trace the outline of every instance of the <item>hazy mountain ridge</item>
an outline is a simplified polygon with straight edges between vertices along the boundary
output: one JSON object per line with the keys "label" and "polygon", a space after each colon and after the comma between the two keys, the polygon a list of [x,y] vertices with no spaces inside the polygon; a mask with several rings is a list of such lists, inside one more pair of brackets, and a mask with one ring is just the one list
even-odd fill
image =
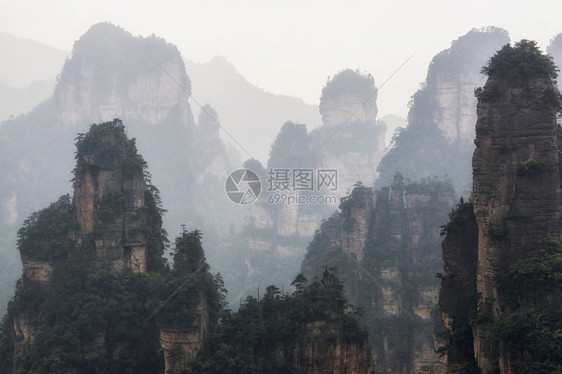
{"label": "hazy mountain ridge", "polygon": [[[215,57],[207,63],[195,63],[186,59],[186,67],[194,88],[192,94],[194,98],[201,104],[210,103],[221,116],[221,125],[251,154],[249,155],[237,146],[239,152],[246,158],[250,156],[263,162],[267,160],[271,145],[281,125],[289,120],[294,122],[307,124],[308,128],[314,128],[321,123],[318,106],[306,104],[302,99],[284,95],[273,94],[250,83],[241,74],[237,72],[234,66],[223,57]],[[221,130],[221,138],[232,143],[232,139]],[[195,103],[193,107],[196,113],[200,110]],[[260,143],[254,140],[260,138]]]}
{"label": "hazy mountain ridge", "polygon": [[25,88],[16,88],[0,82],[0,122],[28,112],[40,102],[49,98],[52,94],[55,84],[55,78],[38,81],[34,81],[32,84]]}
{"label": "hazy mountain ridge", "polygon": [[7,120],[11,115],[15,117],[28,112],[35,106],[51,96],[55,85],[56,77],[60,72],[68,53],[35,41],[14,36],[0,31],[0,50],[4,51],[0,64],[0,121]]}
{"label": "hazy mountain ridge", "polygon": [[395,172],[401,172],[405,178],[414,181],[423,178],[435,177],[452,179],[457,194],[469,193],[471,189],[470,161],[474,145],[474,125],[476,121],[476,99],[474,95],[474,89],[483,84],[483,77],[480,71],[482,67],[498,48],[509,42],[508,31],[493,27],[479,29],[474,29],[452,42],[450,47],[437,54],[429,66],[426,80],[418,91],[412,96],[408,118],[408,126],[395,133],[390,148],[381,161],[377,169],[380,175],[376,182],[378,188],[392,183]]}
{"label": "hazy mountain ridge", "polygon": [[4,53],[2,59],[0,59],[0,81],[12,87],[19,88],[27,87],[34,82],[56,77],[59,73],[66,58],[68,53],[35,41],[14,36],[6,33],[0,32],[0,48],[4,51],[9,51],[9,53]]}

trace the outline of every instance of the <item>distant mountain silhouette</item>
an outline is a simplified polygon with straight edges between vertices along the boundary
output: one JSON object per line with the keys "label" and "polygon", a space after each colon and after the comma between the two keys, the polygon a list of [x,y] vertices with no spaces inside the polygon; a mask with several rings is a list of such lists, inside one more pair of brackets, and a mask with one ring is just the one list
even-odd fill
{"label": "distant mountain silhouette", "polygon": [[6,33],[0,32],[0,51],[2,51],[0,61],[0,82],[4,83],[10,86],[19,88],[28,87],[32,82],[55,77],[60,72],[65,59],[68,55],[68,53],[34,41],[14,36]]}
{"label": "distant mountain silhouette", "polygon": [[55,83],[55,77],[59,74],[65,59],[68,53],[37,42],[0,32],[0,84],[0,121],[7,120],[11,115],[16,116],[29,111],[35,106],[51,96]]}
{"label": "distant mountain silhouette", "polygon": [[[192,82],[193,91],[192,95],[200,104],[209,103],[216,109],[222,119],[221,124],[254,158],[259,158],[263,163],[267,160],[271,144],[282,125],[288,120],[299,123],[305,123],[309,129],[313,129],[321,123],[318,106],[306,104],[302,99],[294,97],[269,93],[247,81],[245,77],[239,73],[233,65],[223,57],[215,57],[207,63],[197,63],[185,60],[187,72]],[[220,137],[232,143],[231,139],[222,131]],[[196,116],[200,109],[197,105],[192,103],[192,107]],[[244,151],[238,148],[245,159],[249,157]]]}

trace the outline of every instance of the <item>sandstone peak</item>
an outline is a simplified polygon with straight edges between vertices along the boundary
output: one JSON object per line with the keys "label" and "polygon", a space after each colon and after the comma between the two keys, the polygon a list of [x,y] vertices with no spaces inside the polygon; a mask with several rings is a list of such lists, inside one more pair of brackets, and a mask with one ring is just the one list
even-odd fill
{"label": "sandstone peak", "polygon": [[71,58],[66,61],[55,89],[55,100],[61,125],[65,127],[76,126],[84,122],[99,122],[108,121],[115,117],[152,123],[160,122],[168,116],[172,108],[178,108],[186,123],[191,114],[187,100],[191,93],[191,83],[186,74],[183,60],[177,47],[154,35],[144,38],[134,36],[120,27],[109,23],[100,23],[91,27],[74,45]]}
{"label": "sandstone peak", "polygon": [[142,272],[147,270],[147,239],[143,229],[148,223],[150,219],[145,206],[145,193],[147,186],[144,176],[145,161],[137,152],[134,139],[127,139],[124,126],[120,120],[116,119],[110,122],[92,125],[88,134],[79,134],[77,145],[73,203],[82,238],[93,236],[96,261],[117,269],[121,269],[127,266],[136,271]]}
{"label": "sandstone peak", "polygon": [[351,122],[375,122],[378,110],[376,105],[377,93],[373,76],[368,73],[363,73],[358,70],[345,69],[339,72],[333,77],[329,79],[322,91],[322,95],[320,101],[320,111],[324,124],[328,126],[340,126],[348,120]]}
{"label": "sandstone peak", "polygon": [[[562,231],[560,220],[562,209],[560,190],[560,127],[555,123],[561,104],[560,94],[555,86],[556,69],[550,57],[542,54],[535,42],[523,40],[513,45],[504,45],[482,70],[489,75],[485,86],[475,92],[478,99],[475,149],[473,157],[473,215],[467,212],[471,205],[462,204],[451,216],[443,249],[446,275],[443,279],[440,306],[450,339],[448,348],[449,372],[455,372],[455,367],[471,365],[482,373],[551,372],[561,363],[548,352],[560,351],[560,346],[545,348],[538,344],[556,340],[547,331],[561,320],[560,311],[549,310],[552,303],[560,303],[560,281],[542,282],[552,276],[552,269],[560,262],[552,256],[560,256]],[[462,340],[474,349],[473,357],[467,357],[467,349],[460,347]],[[538,331],[544,332],[539,343],[533,340]],[[466,315],[471,313],[479,317],[471,321]],[[465,294],[464,301],[453,294]],[[534,321],[538,318],[542,320],[539,328]],[[461,303],[462,309],[455,307],[454,303]]]}

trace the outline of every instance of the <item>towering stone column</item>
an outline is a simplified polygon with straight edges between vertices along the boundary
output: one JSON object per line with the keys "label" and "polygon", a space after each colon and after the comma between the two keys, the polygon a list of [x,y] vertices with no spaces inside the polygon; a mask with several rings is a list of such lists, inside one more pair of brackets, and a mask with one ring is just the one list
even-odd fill
{"label": "towering stone column", "polygon": [[497,53],[486,68],[489,78],[479,96],[473,171],[474,212],[478,228],[478,249],[476,275],[476,285],[479,296],[478,311],[481,317],[474,330],[474,349],[477,362],[483,373],[489,373],[496,364],[502,372],[508,372],[509,358],[494,333],[492,322],[503,313],[502,294],[498,289],[496,279],[499,271],[522,259],[528,252],[538,249],[549,236],[560,240],[561,230],[560,213],[561,209],[559,156],[560,152],[556,115],[560,105],[557,90],[553,83],[554,69],[549,58],[541,54],[532,42],[522,41],[513,47],[507,46]]}
{"label": "towering stone column", "polygon": [[145,204],[145,181],[143,175],[144,160],[136,152],[134,142],[126,138],[121,120],[114,121],[92,126],[89,133],[78,139],[77,147],[77,165],[75,171],[75,186],[73,202],[80,228],[81,240],[93,240],[96,261],[119,270],[128,265],[133,271],[142,272],[146,271],[146,240],[142,227],[147,224],[148,218],[143,208]]}

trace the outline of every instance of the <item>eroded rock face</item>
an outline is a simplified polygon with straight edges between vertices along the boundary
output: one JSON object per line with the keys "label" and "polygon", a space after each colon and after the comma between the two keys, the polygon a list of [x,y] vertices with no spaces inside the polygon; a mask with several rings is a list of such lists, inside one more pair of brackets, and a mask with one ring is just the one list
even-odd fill
{"label": "eroded rock face", "polygon": [[[451,186],[438,181],[406,185],[401,175],[397,173],[393,184],[373,194],[371,189],[360,185],[355,187],[350,196],[342,201],[340,213],[332,217],[323,224],[310,245],[302,266],[302,272],[308,278],[325,267],[336,266],[341,277],[347,278],[345,290],[352,303],[363,308],[367,317],[364,322],[369,332],[371,345],[374,352],[377,372],[388,373],[443,373],[444,367],[435,351],[437,344],[434,338],[434,327],[441,324],[435,309],[438,300],[439,284],[433,277],[422,278],[421,274],[434,273],[440,270],[440,228],[453,205],[454,193]],[[412,322],[418,318],[422,321],[419,325]]]}
{"label": "eroded rock face", "polygon": [[376,119],[378,111],[376,103],[376,94],[371,100],[358,94],[349,92],[344,92],[334,97],[326,97],[321,101],[320,108],[320,112],[322,115],[322,121],[326,126],[333,127],[340,126],[350,120],[363,123],[370,122]]}
{"label": "eroded rock face", "polygon": [[360,203],[350,207],[348,214],[345,219],[340,222],[341,228],[341,246],[360,261],[365,257],[364,251],[367,240],[370,227],[372,223],[372,216],[374,211],[373,206],[372,191],[369,189],[361,189],[356,197]]}
{"label": "eroded rock face", "polygon": [[195,359],[205,337],[208,331],[208,325],[209,317],[204,298],[196,308],[197,316],[190,326],[160,326],[159,331],[159,343],[164,355],[165,368],[164,373],[173,372],[180,372],[187,369]]}
{"label": "eroded rock face", "polygon": [[[552,88],[551,80],[540,77],[532,77],[518,81],[490,77],[484,88],[486,93],[496,89],[502,94],[495,100],[480,100],[478,108],[479,116],[477,126],[476,148],[473,159],[474,184],[474,210],[478,226],[477,292],[482,295],[478,311],[492,318],[498,317],[501,312],[499,295],[494,280],[505,256],[509,253],[511,264],[522,257],[527,249],[539,247],[548,236],[559,239],[561,234],[560,217],[560,196],[559,147],[556,125],[556,110],[549,103],[549,92]],[[478,326],[475,330],[475,354],[480,368],[486,373],[491,371],[498,352],[490,326]]]}
{"label": "eroded rock face", "polygon": [[[346,333],[346,328],[341,321],[346,312],[343,305],[337,303],[333,290],[343,288],[340,281],[335,275],[325,272],[320,282],[325,288],[320,288],[317,295],[311,296],[313,300],[317,298],[325,303],[324,316],[318,316],[312,321],[306,322],[302,328],[303,334],[292,344],[279,343],[277,351],[278,361],[294,364],[296,373],[306,374],[310,373],[321,374],[335,373],[340,374],[373,374],[374,370],[371,351],[369,347],[369,342],[366,336],[351,336]],[[287,310],[281,310],[281,315],[286,314]]]}
{"label": "eroded rock face", "polygon": [[372,185],[377,175],[376,168],[385,150],[385,125],[377,122],[377,90],[373,77],[369,74],[347,69],[335,75],[326,85],[322,91],[319,110],[322,116],[323,126],[312,132],[314,150],[319,156],[321,167],[327,169],[333,169],[338,171],[338,190],[336,194],[342,198],[356,182],[361,182],[366,185]]}
{"label": "eroded rock face", "polygon": [[74,196],[73,201],[82,240],[93,237],[97,262],[118,270],[129,267],[136,272],[144,272],[146,268],[146,238],[142,229],[149,221],[143,209],[145,202],[145,191],[146,187],[143,174],[143,162],[136,153],[135,143],[126,139],[123,126],[118,119],[111,122],[97,125],[89,133],[79,140],[78,146]]}
{"label": "eroded rock face", "polygon": [[[439,307],[446,338],[440,348],[449,344],[442,357],[443,362],[447,364],[447,373],[462,373],[464,368],[477,368],[474,354],[473,333],[470,320],[476,312],[477,293],[476,288],[476,267],[478,252],[478,229],[473,210],[473,204],[461,202],[457,207],[451,217],[450,221],[445,228],[446,235],[442,244],[444,269],[445,273],[441,280],[441,286],[439,296]],[[455,339],[448,335],[452,333],[456,334]]]}
{"label": "eroded rock face", "polygon": [[[462,142],[472,142],[475,136],[476,110],[476,99],[474,95],[474,89],[484,83],[485,79],[478,71],[468,71],[453,77],[446,73],[437,72],[427,84],[429,89],[434,92],[435,107],[432,114],[436,125],[450,143],[457,141]],[[410,118],[410,120],[416,121],[416,118]]]}
{"label": "eroded rock face", "polygon": [[[558,92],[553,83],[554,67],[531,42],[522,41],[513,47],[506,46],[496,54],[486,68],[489,76],[485,86],[478,94],[478,121],[476,127],[476,149],[473,156],[473,216],[462,203],[448,225],[448,233],[443,246],[443,256],[446,274],[442,282],[440,306],[451,345],[448,351],[448,372],[455,373],[463,366],[473,366],[485,374],[495,372],[510,373],[529,369],[525,363],[533,359],[533,347],[517,348],[515,342],[502,338],[501,331],[495,326],[506,317],[525,309],[533,310],[548,304],[540,288],[507,290],[501,287],[501,280],[506,271],[543,247],[548,239],[557,242],[561,239],[560,148],[559,128],[556,123],[556,115],[560,105]],[[478,316],[478,320],[468,324],[467,310]],[[458,345],[460,340],[471,343],[472,347]],[[514,278],[510,280],[510,288],[518,281]]]}
{"label": "eroded rock face", "polygon": [[53,263],[48,260],[44,260],[34,259],[27,257],[22,257],[23,273],[23,277],[28,280],[37,281],[45,283],[49,281],[51,274],[53,270]]}
{"label": "eroded rock face", "polygon": [[[140,121],[150,124],[157,124],[166,119],[172,111],[181,111],[187,124],[191,112],[187,101],[191,88],[181,56],[175,47],[154,36],[146,38],[136,38],[119,27],[108,23],[101,23],[95,25],[75,43],[72,58],[66,62],[55,90],[55,98],[60,125],[64,127],[72,127],[86,123],[97,123],[111,120],[116,117],[125,118],[130,121]],[[153,55],[158,56],[158,61]]]}
{"label": "eroded rock face", "polygon": [[[269,256],[261,263],[280,260],[284,263],[280,285],[289,284],[295,275],[307,245],[320,225],[322,219],[329,216],[357,182],[370,186],[376,178],[376,167],[385,149],[385,125],[377,122],[377,91],[372,75],[348,69],[340,72],[327,83],[322,92],[320,108],[324,125],[308,133],[304,124],[285,123],[273,145],[267,167],[262,176],[262,196],[250,209],[252,223],[247,241],[250,251],[244,254],[248,274],[257,267],[252,253],[260,251],[260,256]],[[270,188],[266,182],[275,170],[285,170],[291,175],[297,169],[313,169],[314,187],[310,190],[302,191],[294,188],[290,180],[288,189],[278,190]],[[363,239],[358,238],[368,229],[366,220],[358,230],[362,232],[349,235],[344,239],[362,259]],[[320,180],[319,171],[330,173],[331,183]],[[253,279],[252,283],[266,284],[270,279],[257,280]],[[305,198],[304,203],[289,200],[296,197]],[[307,197],[321,197],[311,202]],[[264,169],[261,165],[255,169]],[[358,217],[363,215],[357,212]]]}
{"label": "eroded rock face", "polygon": [[[12,323],[14,347],[14,357],[21,357],[24,353],[28,351],[30,346],[33,344],[34,337],[33,336],[33,329],[31,325],[28,317],[26,313],[21,313],[12,319]],[[14,360],[14,369],[16,369],[16,360]]]}
{"label": "eroded rock face", "polygon": [[391,183],[395,172],[399,171],[407,178],[414,180],[436,176],[452,180],[458,194],[469,194],[471,187],[470,161],[474,148],[473,142],[475,134],[474,128],[477,116],[474,90],[483,84],[485,79],[480,72],[482,67],[498,48],[510,41],[507,31],[492,27],[481,29],[474,29],[452,42],[450,47],[437,54],[432,60],[429,66],[426,80],[412,97],[408,118],[408,126],[396,132],[393,141],[393,145],[384,156],[378,166],[379,177],[374,185],[379,189]]}

